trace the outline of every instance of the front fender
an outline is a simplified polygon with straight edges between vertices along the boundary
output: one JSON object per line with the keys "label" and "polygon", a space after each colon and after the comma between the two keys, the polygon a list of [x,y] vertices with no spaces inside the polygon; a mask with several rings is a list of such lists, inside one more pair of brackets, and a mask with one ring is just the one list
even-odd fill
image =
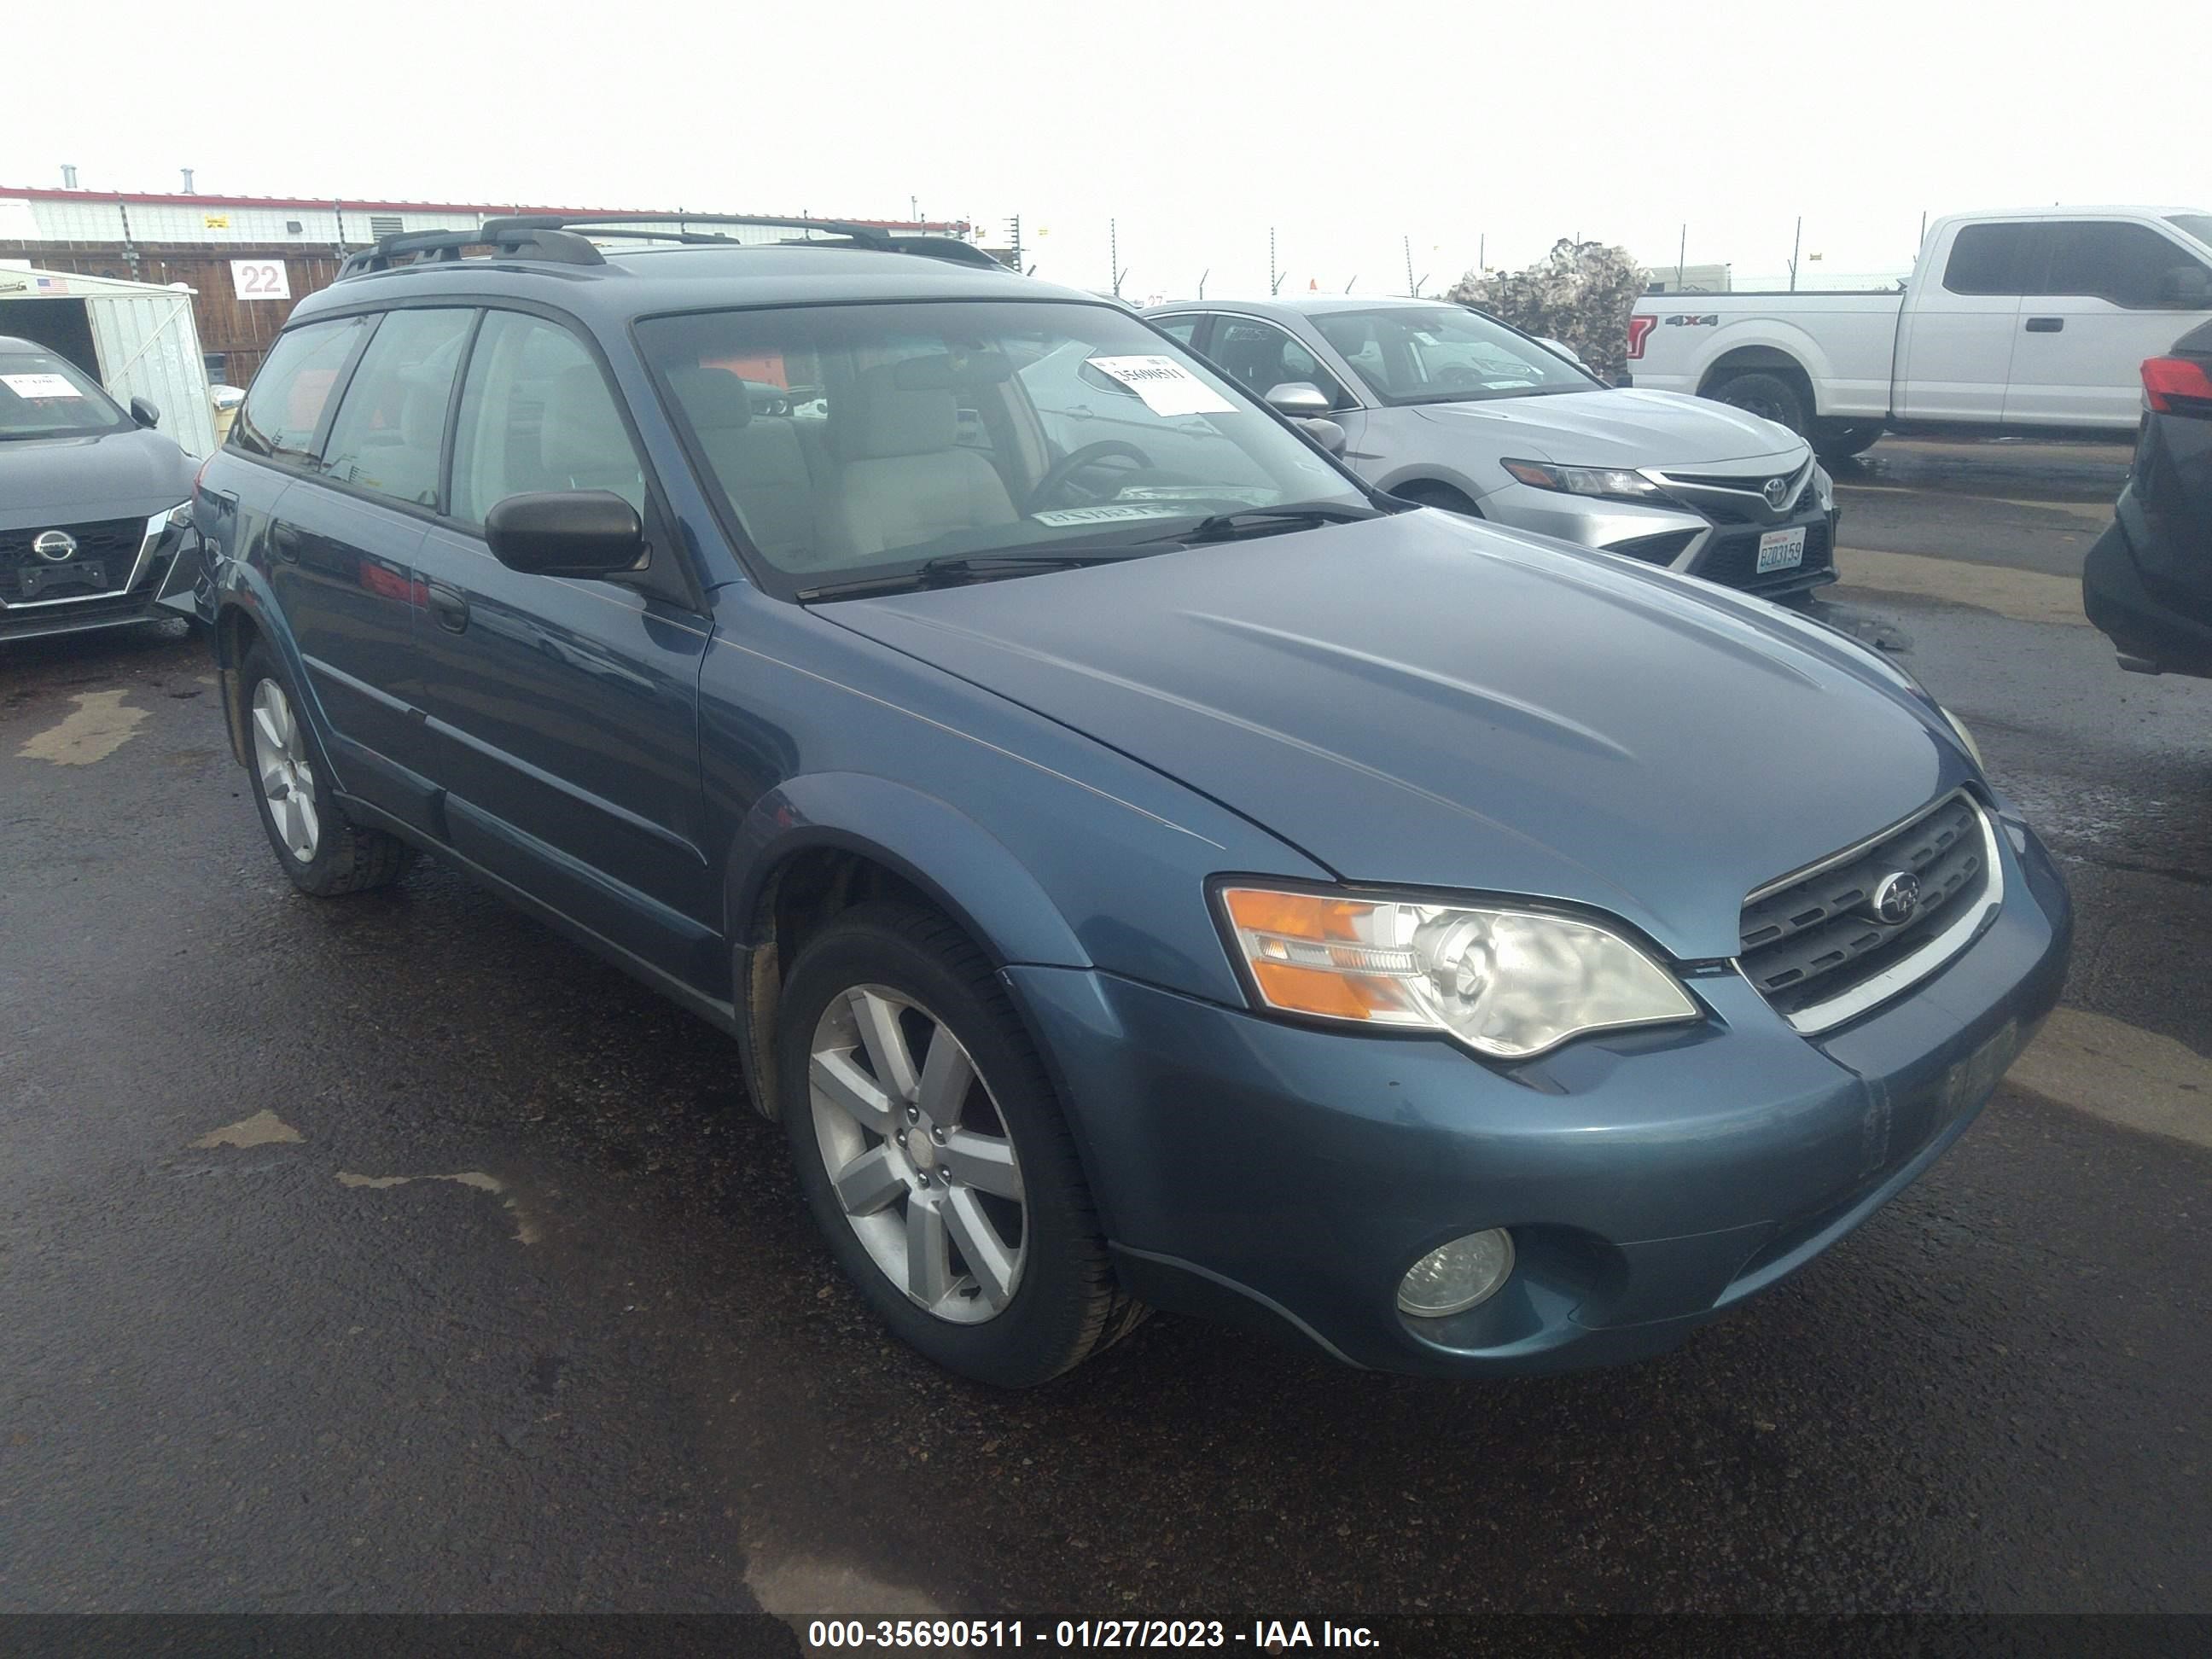
{"label": "front fender", "polygon": [[756,940],[755,921],[761,896],[771,878],[792,856],[815,847],[836,847],[862,854],[896,871],[966,927],[997,962],[1090,967],[1090,957],[1045,890],[1018,858],[979,823],[946,803],[908,785],[858,772],[808,774],[787,780],[757,801],[738,828],[727,867],[726,897],[728,937],[749,945]]}

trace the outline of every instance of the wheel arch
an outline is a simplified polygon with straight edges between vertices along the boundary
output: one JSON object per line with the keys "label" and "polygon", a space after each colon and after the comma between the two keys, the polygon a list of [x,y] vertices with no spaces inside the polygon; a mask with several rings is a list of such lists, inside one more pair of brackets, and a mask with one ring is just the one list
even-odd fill
{"label": "wheel arch", "polygon": [[1793,330],[1787,335],[1733,344],[1716,356],[1699,373],[1696,395],[1710,398],[1723,383],[1745,373],[1767,373],[1787,378],[1804,397],[1808,418],[1820,415],[1819,388],[1829,371],[1826,356],[1810,338]]}
{"label": "wheel arch", "polygon": [[774,1035],[782,984],[806,939],[834,917],[874,897],[902,896],[939,910],[963,929],[997,968],[1017,962],[1088,968],[1089,956],[1036,878],[997,838],[947,803],[909,786],[862,774],[818,774],[788,781],[755,804],[740,827],[728,862],[725,898],[727,934],[733,946],[733,1000],[749,1089],[757,1110],[772,1118],[779,1112]]}

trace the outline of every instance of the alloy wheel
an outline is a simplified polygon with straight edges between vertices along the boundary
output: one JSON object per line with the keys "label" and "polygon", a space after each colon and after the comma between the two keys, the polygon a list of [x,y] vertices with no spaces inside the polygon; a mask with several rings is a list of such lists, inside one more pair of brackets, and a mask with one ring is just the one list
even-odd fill
{"label": "alloy wheel", "polygon": [[313,774],[306,757],[303,739],[287,694],[275,680],[264,678],[256,685],[252,700],[252,726],[256,775],[277,836],[293,858],[303,865],[313,861],[319,843],[320,828]]}
{"label": "alloy wheel", "polygon": [[815,1134],[834,1193],[848,1222],[878,1269],[915,1304],[951,1323],[981,1324],[1006,1310],[1019,1286],[1026,1253],[1028,1218],[1019,1162],[996,1103],[968,1050],[941,1020],[910,999],[880,985],[860,985],[834,996],[817,1023],[809,1055],[809,1092]]}

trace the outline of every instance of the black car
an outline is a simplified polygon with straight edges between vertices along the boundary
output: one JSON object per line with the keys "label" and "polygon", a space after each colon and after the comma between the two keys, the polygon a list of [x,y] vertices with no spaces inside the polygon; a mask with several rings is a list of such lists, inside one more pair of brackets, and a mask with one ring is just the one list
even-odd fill
{"label": "black car", "polygon": [[175,442],[153,430],[160,411],[142,398],[124,410],[75,364],[47,348],[21,338],[0,335],[0,641],[129,624],[162,616],[191,613],[192,580],[200,561],[176,556],[186,541],[194,465]]}
{"label": "black car", "polygon": [[2139,672],[2172,672],[2212,678],[2212,323],[2185,334],[2166,356],[2147,360],[2141,368],[2146,406],[2130,476],[2118,501],[2114,522],[2093,546],[2083,567],[2084,609],[2090,620],[2114,642],[2123,667]]}

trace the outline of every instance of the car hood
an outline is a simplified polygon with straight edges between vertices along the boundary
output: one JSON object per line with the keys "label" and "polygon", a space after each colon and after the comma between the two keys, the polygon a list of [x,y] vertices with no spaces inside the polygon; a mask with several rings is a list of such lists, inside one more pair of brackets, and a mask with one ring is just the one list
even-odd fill
{"label": "car hood", "polygon": [[1751,459],[1789,459],[1790,465],[1802,462],[1808,450],[1802,440],[1789,429],[1729,405],[1706,399],[1650,390],[1613,388],[1587,392],[1413,406],[1423,418],[1481,445],[1491,453],[1550,461],[1568,465],[1692,466]]}
{"label": "car hood", "polygon": [[1349,881],[1522,894],[1594,906],[1623,917],[1685,960],[1733,957],[1747,892],[1901,819],[1972,775],[1954,738],[1903,678],[1838,634],[1760,601],[1611,556],[1567,550],[1430,509],[1360,522],[995,583],[823,605],[817,614],[1079,730],[1242,813]]}
{"label": "car hood", "polygon": [[0,441],[0,528],[148,515],[175,505],[189,495],[195,467],[175,442],[152,430],[134,429],[91,436]]}

